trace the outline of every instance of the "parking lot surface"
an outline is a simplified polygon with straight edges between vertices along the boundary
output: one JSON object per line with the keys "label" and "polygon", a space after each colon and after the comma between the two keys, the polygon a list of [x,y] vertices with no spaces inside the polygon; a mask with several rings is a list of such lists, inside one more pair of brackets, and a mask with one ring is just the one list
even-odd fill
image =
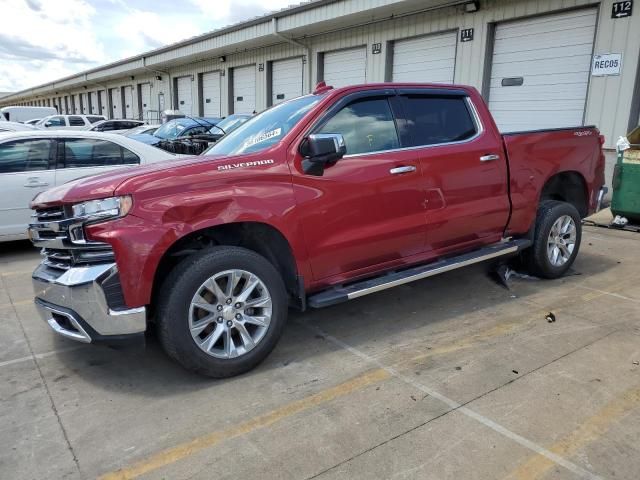
{"label": "parking lot surface", "polygon": [[292,314],[283,339],[265,363],[242,377],[217,381],[193,375],[167,359],[151,333],[144,345],[113,348],[79,344],[56,336],[35,312],[29,276],[40,257],[28,243],[1,244],[0,260],[0,479],[140,478],[169,479],[213,478],[308,479],[312,478],[533,479],[615,478],[636,480],[640,471],[640,269],[638,265],[638,234],[586,226],[581,251],[570,275],[555,281],[512,278],[508,290],[488,276],[484,265],[455,271],[322,310]]}

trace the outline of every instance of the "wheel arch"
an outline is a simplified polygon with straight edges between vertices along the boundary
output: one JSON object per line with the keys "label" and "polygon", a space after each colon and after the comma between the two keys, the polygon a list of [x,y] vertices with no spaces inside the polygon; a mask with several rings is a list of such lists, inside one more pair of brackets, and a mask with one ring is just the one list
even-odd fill
{"label": "wheel arch", "polygon": [[205,248],[216,246],[234,246],[246,248],[255,252],[266,258],[281,274],[291,304],[304,309],[304,303],[300,279],[295,257],[290,243],[282,232],[270,224],[257,221],[238,221],[204,228],[190,232],[174,241],[172,245],[164,252],[157,265],[154,275],[151,297],[153,305],[163,283],[169,272],[190,255]]}
{"label": "wheel arch", "polygon": [[578,211],[582,219],[588,215],[588,192],[587,183],[583,175],[576,171],[565,171],[556,173],[547,179],[541,190],[539,201],[539,205],[546,200],[557,200],[566,202],[572,204]]}

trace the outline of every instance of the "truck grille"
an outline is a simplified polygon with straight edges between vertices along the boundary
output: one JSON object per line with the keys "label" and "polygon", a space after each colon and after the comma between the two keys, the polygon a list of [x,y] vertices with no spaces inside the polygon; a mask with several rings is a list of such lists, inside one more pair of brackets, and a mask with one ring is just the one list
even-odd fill
{"label": "truck grille", "polygon": [[72,218],[63,207],[55,207],[46,209],[38,209],[32,216],[33,220],[30,226],[31,239],[34,245],[42,248],[41,253],[44,258],[43,263],[52,269],[65,270],[78,266],[87,266],[105,263],[114,262],[115,258],[111,246],[105,243],[85,240],[82,220]]}

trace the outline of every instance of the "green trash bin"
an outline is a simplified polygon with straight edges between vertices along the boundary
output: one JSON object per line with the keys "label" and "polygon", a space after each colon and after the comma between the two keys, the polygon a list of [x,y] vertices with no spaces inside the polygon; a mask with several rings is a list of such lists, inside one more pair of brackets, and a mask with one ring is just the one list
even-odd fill
{"label": "green trash bin", "polygon": [[631,146],[629,149],[617,153],[617,160],[614,171],[612,183],[613,194],[612,197],[611,210],[614,215],[618,215],[626,217],[630,223],[636,224],[640,224],[640,127],[639,127],[626,136]]}

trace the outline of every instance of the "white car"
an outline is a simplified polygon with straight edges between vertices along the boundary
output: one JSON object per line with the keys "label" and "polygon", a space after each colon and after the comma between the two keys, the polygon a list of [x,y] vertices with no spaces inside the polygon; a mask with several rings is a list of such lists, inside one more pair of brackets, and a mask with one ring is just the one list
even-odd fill
{"label": "white car", "polygon": [[123,131],[128,130],[144,125],[143,121],[136,120],[118,119],[114,119],[110,120],[102,120],[95,123],[90,127],[86,130],[92,131],[107,132],[113,132],[117,131],[120,133]]}
{"label": "white car", "polygon": [[0,123],[0,133],[6,132],[29,131],[36,131],[40,130],[33,126],[17,122],[3,121],[5,122]]}
{"label": "white car", "polygon": [[51,115],[41,119],[40,121],[35,124],[36,127],[42,129],[61,130],[85,130],[91,127],[95,123],[107,119],[101,115]]}
{"label": "white car", "polygon": [[127,136],[146,134],[151,135],[162,125],[158,124],[152,124],[148,125],[146,124],[124,131],[119,131],[115,133],[121,134]]}
{"label": "white car", "polygon": [[79,131],[51,131],[31,130],[27,131],[0,133],[0,226],[0,242],[27,238],[26,232],[31,213],[29,206],[30,202],[39,192],[77,178],[100,173],[117,168],[132,167],[137,165],[178,158],[178,156],[120,135],[97,132]]}

